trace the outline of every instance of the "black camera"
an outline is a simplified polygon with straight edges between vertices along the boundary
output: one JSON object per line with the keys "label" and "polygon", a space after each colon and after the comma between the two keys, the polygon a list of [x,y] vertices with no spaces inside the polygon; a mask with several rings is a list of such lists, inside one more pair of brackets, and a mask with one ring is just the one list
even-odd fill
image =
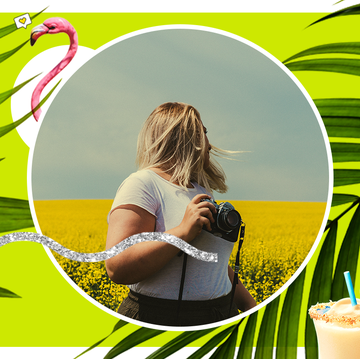
{"label": "black camera", "polygon": [[[239,232],[242,222],[241,216],[229,202],[222,202],[218,205],[213,199],[204,199],[201,201],[206,201],[213,204],[218,212],[215,215],[213,212],[214,223],[210,223],[212,230],[209,232],[228,241],[233,242],[237,242]],[[207,229],[204,227],[205,231]]]}

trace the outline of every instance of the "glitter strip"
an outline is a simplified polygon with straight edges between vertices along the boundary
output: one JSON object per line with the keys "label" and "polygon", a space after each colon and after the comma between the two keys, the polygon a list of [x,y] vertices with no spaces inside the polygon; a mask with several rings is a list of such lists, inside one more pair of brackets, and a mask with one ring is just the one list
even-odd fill
{"label": "glitter strip", "polygon": [[64,257],[75,261],[84,262],[99,262],[111,258],[137,243],[148,241],[156,241],[168,243],[178,248],[189,255],[199,260],[207,262],[217,262],[218,258],[217,253],[206,252],[199,250],[181,239],[170,234],[157,232],[149,232],[137,234],[127,238],[113,247],[102,252],[92,253],[81,253],[73,251],[64,247],[57,242],[41,234],[28,232],[14,232],[0,237],[0,247],[13,242],[22,241],[29,241],[42,244]]}

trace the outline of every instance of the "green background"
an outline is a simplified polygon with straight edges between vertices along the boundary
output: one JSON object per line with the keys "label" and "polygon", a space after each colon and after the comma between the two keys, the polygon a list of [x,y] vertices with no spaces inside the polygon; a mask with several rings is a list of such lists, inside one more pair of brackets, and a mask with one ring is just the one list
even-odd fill
{"label": "green background", "polygon": [[[68,284],[52,263],[43,247],[39,244],[20,242],[0,248],[0,260],[1,286],[21,295],[22,299],[1,298],[1,307],[0,346],[90,346],[110,332],[118,319],[94,306]],[[160,25],[179,24],[201,25],[224,30],[240,36],[263,48],[281,61],[304,49],[321,44],[344,41],[356,41],[358,36],[358,24],[355,17],[350,16],[327,21],[305,29],[310,24],[325,14],[296,13],[198,14],[130,14],[120,14],[106,13],[99,14],[45,13],[37,17],[27,29],[21,29],[2,39],[2,52],[9,51],[30,37],[31,28],[54,16],[66,18],[76,28],[79,38],[79,45],[95,49],[118,37],[133,31]],[[14,130],[1,139],[1,147],[0,157],[5,157],[1,164],[1,191],[0,196],[27,199],[27,164],[29,149]],[[357,78],[353,76],[315,72],[294,72],[312,98],[357,97],[359,92]],[[7,62],[2,63],[1,80],[1,93],[13,87],[17,76],[28,61],[41,52],[49,48],[70,43],[66,34],[60,34],[53,37],[45,37],[33,47],[28,44]],[[108,346],[114,345],[118,340],[138,328],[133,325],[128,325],[104,343]],[[0,126],[11,123],[10,101],[8,100],[0,109]],[[146,346],[160,346],[178,333],[169,332],[146,342]],[[308,266],[304,295],[308,294],[314,263],[313,259]],[[0,21],[5,26],[12,23],[14,17],[20,14],[0,14]],[[348,185],[346,193],[358,194],[359,189],[356,185],[351,192]],[[330,213],[332,219],[344,206],[340,206]],[[304,324],[307,308],[303,308],[301,320]],[[200,345],[210,337],[205,337],[192,345]],[[348,224],[342,222],[342,228],[346,228]],[[303,338],[298,346],[304,346]],[[360,286],[356,282],[355,291]],[[337,188],[337,192],[341,193],[341,188]],[[35,229],[24,229],[30,231]]]}

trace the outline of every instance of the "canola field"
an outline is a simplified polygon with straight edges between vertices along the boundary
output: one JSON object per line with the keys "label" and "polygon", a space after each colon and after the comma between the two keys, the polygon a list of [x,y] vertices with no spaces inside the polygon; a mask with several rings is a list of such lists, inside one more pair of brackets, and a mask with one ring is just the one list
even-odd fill
{"label": "canola field", "polygon": [[[326,203],[294,202],[230,201],[240,213],[246,225],[245,237],[240,256],[240,264],[239,277],[258,304],[273,294],[289,279],[302,263],[310,250],[319,232],[325,211]],[[55,240],[67,248],[79,252],[86,252],[91,253],[105,250],[105,246],[107,230],[107,215],[113,200],[50,200],[48,201],[35,201],[35,208],[38,221],[43,234]],[[112,310],[116,311],[128,292],[128,288],[112,282],[107,275],[104,262],[90,263],[85,263],[68,260],[53,252],[55,258],[69,277],[86,293],[100,303]],[[230,265],[234,266],[237,242],[230,258]]]}

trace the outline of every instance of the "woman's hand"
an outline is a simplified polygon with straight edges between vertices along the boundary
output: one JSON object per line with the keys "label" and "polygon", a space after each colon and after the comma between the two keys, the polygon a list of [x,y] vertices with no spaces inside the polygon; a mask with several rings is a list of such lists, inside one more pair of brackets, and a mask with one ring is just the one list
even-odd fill
{"label": "woman's hand", "polygon": [[207,199],[211,199],[210,195],[204,194],[197,194],[191,201],[186,208],[186,210],[182,221],[179,226],[166,232],[174,235],[184,240],[189,243],[198,235],[199,235],[204,226],[207,230],[211,231],[211,223],[214,223],[214,216],[212,215],[216,213],[216,208],[212,203],[201,200]]}

